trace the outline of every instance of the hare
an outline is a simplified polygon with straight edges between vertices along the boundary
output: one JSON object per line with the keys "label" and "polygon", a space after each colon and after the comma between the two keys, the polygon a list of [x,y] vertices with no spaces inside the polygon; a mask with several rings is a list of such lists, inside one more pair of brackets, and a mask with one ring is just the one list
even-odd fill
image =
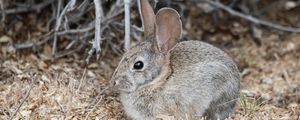
{"label": "hare", "polygon": [[234,61],[223,51],[207,43],[192,40],[188,41],[179,42],[181,37],[182,25],[179,14],[173,8],[162,8],[155,15],[148,0],[139,0],[140,12],[144,30],[144,40],[131,48],[125,53],[118,66],[113,74],[112,79],[114,85],[120,92],[120,99],[127,115],[132,118],[138,120],[152,120],[164,116],[172,116],[178,119],[197,119],[202,117],[213,120],[224,119],[228,117],[233,111],[237,99],[239,95],[240,83],[240,73]]}

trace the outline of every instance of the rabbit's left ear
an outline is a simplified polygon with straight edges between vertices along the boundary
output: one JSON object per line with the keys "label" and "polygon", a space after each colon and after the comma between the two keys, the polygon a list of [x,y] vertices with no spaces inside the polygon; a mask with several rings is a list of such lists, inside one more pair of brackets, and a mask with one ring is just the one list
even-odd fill
{"label": "rabbit's left ear", "polygon": [[180,17],[177,11],[171,8],[162,8],[161,11],[160,9],[156,15],[156,21],[155,19],[156,26],[155,24],[156,32],[156,39],[158,47],[160,51],[160,52],[165,53],[169,52],[179,41],[181,37],[182,25],[182,21],[181,23]]}
{"label": "rabbit's left ear", "polygon": [[138,0],[139,10],[141,17],[141,18],[143,25],[145,37],[152,37],[153,34],[154,36],[155,19],[155,15],[153,9],[149,3],[149,1],[147,0]]}

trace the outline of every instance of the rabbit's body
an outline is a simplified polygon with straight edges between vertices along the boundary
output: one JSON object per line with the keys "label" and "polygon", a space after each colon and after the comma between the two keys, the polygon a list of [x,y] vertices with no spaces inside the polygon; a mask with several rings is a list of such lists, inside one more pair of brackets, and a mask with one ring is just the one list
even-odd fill
{"label": "rabbit's body", "polygon": [[232,111],[235,104],[235,100],[238,96],[239,92],[239,72],[234,62],[221,50],[206,43],[198,41],[185,41],[179,43],[172,51],[171,49],[169,68],[162,70],[159,75],[160,77],[159,81],[152,81],[152,83],[142,86],[133,92],[121,92],[121,100],[125,110],[128,115],[136,119],[153,119],[161,115],[165,115],[176,116],[176,118],[188,119],[186,118],[194,119],[203,116],[204,114],[211,119],[225,119]]}
{"label": "rabbit's body", "polygon": [[239,94],[240,76],[237,67],[231,58],[221,50],[213,46],[203,42],[197,41],[188,41],[180,42],[181,30],[182,25],[178,13],[174,10],[170,8],[163,8],[155,15],[147,0],[140,0],[141,13],[145,34],[145,40],[140,42],[125,53],[114,73],[112,77],[116,87],[120,90],[121,101],[128,116],[138,120],[151,120],[161,116],[172,116],[178,119],[195,119],[201,117],[206,117],[213,120],[220,119],[225,119],[233,111],[236,100]]}

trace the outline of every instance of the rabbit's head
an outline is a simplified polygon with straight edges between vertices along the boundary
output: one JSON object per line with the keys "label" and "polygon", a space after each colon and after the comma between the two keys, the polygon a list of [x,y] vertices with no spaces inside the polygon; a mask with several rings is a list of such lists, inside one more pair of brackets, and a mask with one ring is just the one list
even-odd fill
{"label": "rabbit's head", "polygon": [[163,76],[168,72],[163,72],[168,65],[169,61],[169,53],[174,47],[178,42],[181,36],[181,31],[182,27],[180,17],[178,13],[174,9],[168,8],[164,8],[158,11],[156,15],[154,13],[148,1],[149,0],[139,0],[139,4],[141,17],[143,23],[144,31],[144,40],[139,43],[135,46],[129,49],[124,55],[114,73],[112,79],[116,87],[120,90],[126,92],[130,92],[134,91],[140,87],[146,85],[150,83],[154,80],[161,79],[159,78]]}

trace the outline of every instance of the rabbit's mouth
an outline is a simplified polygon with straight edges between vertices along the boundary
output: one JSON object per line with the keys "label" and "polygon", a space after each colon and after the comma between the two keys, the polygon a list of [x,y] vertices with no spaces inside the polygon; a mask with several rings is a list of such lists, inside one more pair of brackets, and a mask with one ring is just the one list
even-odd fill
{"label": "rabbit's mouth", "polygon": [[137,86],[133,83],[127,80],[117,80],[117,82],[116,80],[114,84],[115,86],[116,87],[121,91],[126,92],[132,92],[136,90]]}

